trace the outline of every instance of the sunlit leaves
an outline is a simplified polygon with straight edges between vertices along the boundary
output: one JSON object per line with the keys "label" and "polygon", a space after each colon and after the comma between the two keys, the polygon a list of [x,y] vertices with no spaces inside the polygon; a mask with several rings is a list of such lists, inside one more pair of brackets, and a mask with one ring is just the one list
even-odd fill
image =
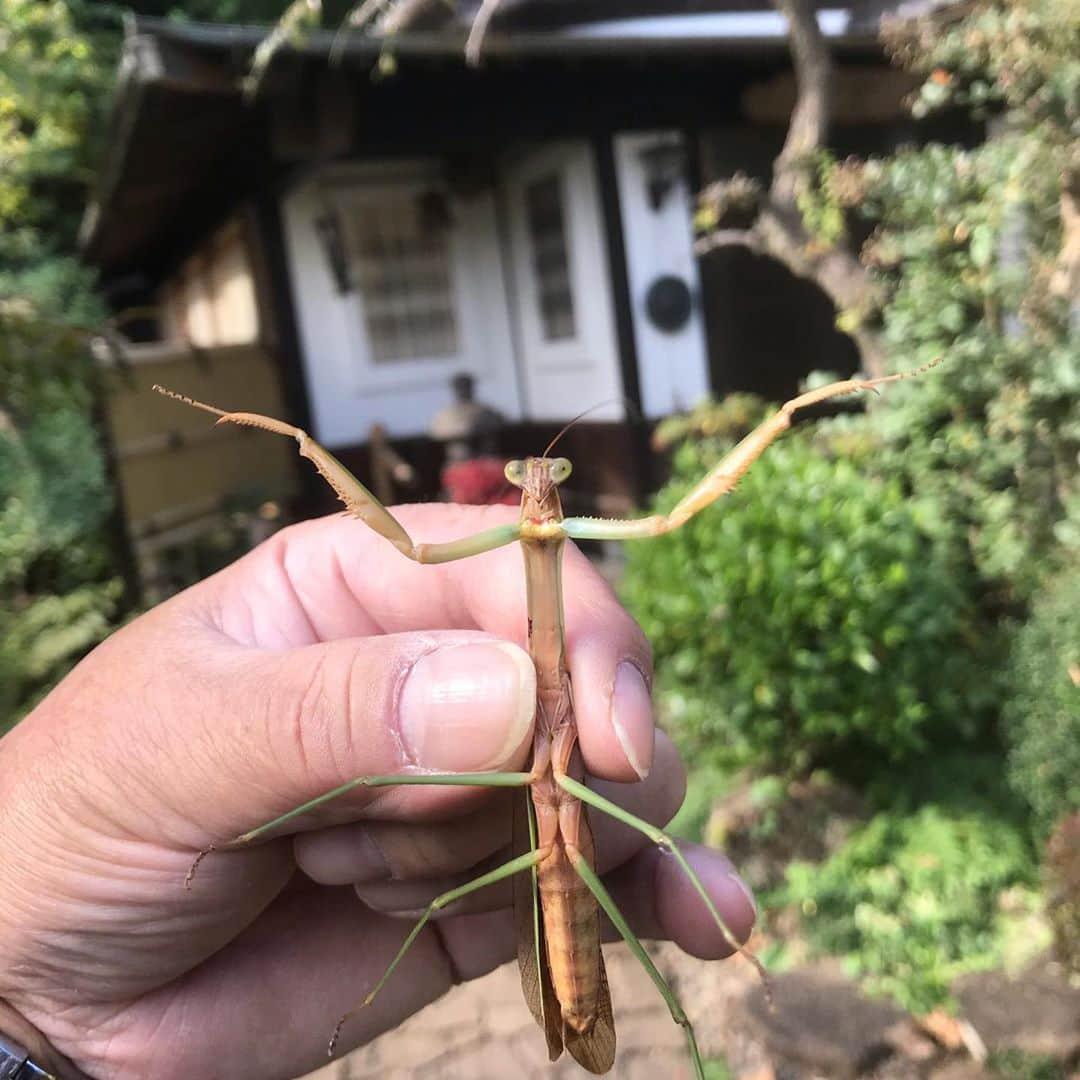
{"label": "sunlit leaves", "polygon": [[[700,756],[721,763],[755,763],[792,770],[857,748],[891,758],[921,749],[929,735],[971,736],[992,704],[992,688],[979,672],[993,641],[981,642],[963,549],[932,506],[906,490],[898,475],[880,469],[880,446],[855,422],[837,422],[814,438],[799,434],[773,446],[729,497],[674,534],[631,547],[623,595],[654,645],[667,716]],[[675,458],[676,478],[661,495],[660,506],[669,508],[723,451],[716,441],[700,440],[682,445]]]}
{"label": "sunlit leaves", "polygon": [[1008,939],[1004,898],[1008,889],[1012,908],[1036,909],[1034,856],[1021,828],[1007,818],[991,812],[928,804],[913,813],[882,812],[856,833],[832,858],[820,865],[794,863],[787,870],[787,883],[773,901],[791,904],[800,910],[803,929],[816,949],[842,956],[849,971],[860,978],[869,990],[890,995],[904,1007],[921,1014],[948,1002],[950,985],[959,974],[1000,965]]}

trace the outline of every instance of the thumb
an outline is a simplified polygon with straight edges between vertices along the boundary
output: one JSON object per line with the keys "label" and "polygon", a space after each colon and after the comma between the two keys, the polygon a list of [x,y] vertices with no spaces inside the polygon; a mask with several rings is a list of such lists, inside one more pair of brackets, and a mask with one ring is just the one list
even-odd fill
{"label": "thumb", "polygon": [[[527,653],[515,645],[480,633],[422,632],[343,640],[272,654],[245,649],[216,662],[228,701],[223,710],[215,694],[198,691],[197,702],[186,702],[183,712],[203,715],[203,731],[191,752],[202,773],[177,792],[203,825],[221,836],[245,831],[359,776],[395,775],[407,769],[438,772],[506,771],[523,766],[529,744],[536,701],[535,668]],[[425,787],[404,789],[379,816],[407,818],[469,796],[460,789]],[[386,792],[362,787],[296,822],[303,829],[357,819],[363,807]]]}
{"label": "thumb", "polygon": [[[358,775],[394,774],[408,768],[467,771],[521,767],[527,752],[535,701],[535,673],[526,652],[482,633],[428,632],[358,638],[273,651],[237,645],[212,628],[196,626],[181,606],[167,604],[125,627],[92,653],[3,743],[0,830],[0,956],[16,958],[0,967],[0,995],[41,987],[46,1002],[61,984],[81,1002],[127,1000],[190,970],[248,928],[288,882],[295,868],[289,843],[270,844],[214,861],[213,872],[203,872],[195,899],[186,896],[180,883],[195,851],[243,833]],[[415,787],[355,790],[317,814],[289,823],[300,829],[359,818],[375,798],[382,818],[407,818],[448,812],[471,797],[466,789]],[[266,938],[223,956],[223,965],[260,954]],[[65,956],[79,956],[78,972],[58,960],[53,941],[62,941]],[[38,974],[12,983],[4,978],[20,966]],[[217,987],[221,967],[202,976]]]}
{"label": "thumb", "polygon": [[[429,631],[346,639],[279,651],[239,646],[207,628],[193,634],[187,618],[181,635],[168,604],[125,627],[93,652],[4,743],[15,772],[39,774],[46,766],[61,774],[38,786],[63,791],[79,824],[108,835],[132,836],[170,847],[198,849],[248,831],[357,776],[395,774],[408,769],[457,772],[514,770],[525,764],[535,707],[535,670],[529,656],[517,646],[481,632]],[[357,819],[371,799],[381,798],[380,817],[406,817],[471,797],[461,788],[409,787],[390,799],[387,789],[360,788],[296,824],[303,828]]]}

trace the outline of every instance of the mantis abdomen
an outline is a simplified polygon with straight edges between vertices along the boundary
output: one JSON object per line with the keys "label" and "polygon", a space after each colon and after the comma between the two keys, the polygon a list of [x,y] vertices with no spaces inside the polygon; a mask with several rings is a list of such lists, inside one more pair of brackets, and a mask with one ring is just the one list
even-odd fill
{"label": "mantis abdomen", "polygon": [[[580,1034],[586,1034],[596,1021],[599,989],[600,933],[597,902],[568,859],[561,835],[549,856],[539,864],[537,872],[550,975],[564,1023]],[[578,848],[594,866],[593,840],[587,823],[582,818],[579,830]]]}

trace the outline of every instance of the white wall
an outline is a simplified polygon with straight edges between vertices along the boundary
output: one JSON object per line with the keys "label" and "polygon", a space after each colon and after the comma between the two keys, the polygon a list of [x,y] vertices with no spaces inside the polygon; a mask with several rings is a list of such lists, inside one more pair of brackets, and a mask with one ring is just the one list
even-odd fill
{"label": "white wall", "polygon": [[[642,150],[662,140],[678,140],[678,134],[673,132],[621,133],[613,141],[622,218],[643,411],[649,419],[691,406],[710,389],[697,263],[693,250],[693,196],[681,175],[655,211],[648,198],[646,171],[640,156]],[[695,301],[690,319],[682,329],[670,334],[655,327],[646,315],[645,298],[650,285],[659,275],[676,275],[688,283]]]}
{"label": "white wall", "polygon": [[490,194],[451,199],[450,253],[457,303],[459,355],[374,365],[369,354],[362,316],[362,300],[355,291],[340,296],[313,223],[328,207],[365,188],[411,185],[419,191],[441,186],[440,167],[431,162],[406,162],[342,169],[306,179],[283,198],[284,233],[315,438],[331,447],[365,441],[372,423],[383,423],[392,437],[423,434],[433,414],[452,400],[447,380],[457,372],[468,371],[477,378],[477,398],[516,419],[521,414],[493,198]]}

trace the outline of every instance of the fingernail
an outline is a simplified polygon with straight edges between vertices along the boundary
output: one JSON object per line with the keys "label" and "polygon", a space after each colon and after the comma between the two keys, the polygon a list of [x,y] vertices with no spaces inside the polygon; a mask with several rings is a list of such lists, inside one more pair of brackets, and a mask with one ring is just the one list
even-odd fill
{"label": "fingernail", "polygon": [[613,730],[628,762],[640,779],[645,779],[651,767],[655,734],[651,695],[641,671],[632,662],[624,661],[617,666],[610,712]]}
{"label": "fingernail", "polygon": [[535,668],[527,653],[510,643],[487,642],[442,647],[419,658],[407,676],[398,703],[399,730],[410,759],[422,767],[445,771],[461,772],[491,769],[506,763],[524,740],[532,724],[535,707]]}

